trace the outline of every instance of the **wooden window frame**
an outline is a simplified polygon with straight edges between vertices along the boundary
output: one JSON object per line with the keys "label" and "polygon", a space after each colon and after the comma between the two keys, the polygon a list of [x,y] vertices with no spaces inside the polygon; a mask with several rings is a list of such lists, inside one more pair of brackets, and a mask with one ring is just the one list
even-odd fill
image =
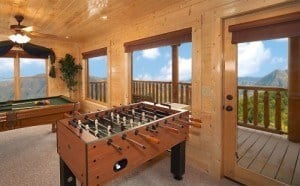
{"label": "wooden window frame", "polygon": [[[85,60],[86,64],[86,83],[85,90],[86,88],[85,95],[85,99],[90,101],[102,104],[107,104],[108,102],[108,87],[107,89],[108,84],[108,80],[106,80],[106,88],[104,98],[105,96],[104,101],[100,101],[92,98],[89,96],[89,59],[91,58],[105,56],[107,57],[107,47],[106,47],[98,49],[89,51],[82,53],[83,59]],[[107,59],[106,62],[107,63],[108,63]],[[108,70],[107,68],[106,70]]]}
{"label": "wooden window frame", "polygon": [[228,29],[232,34],[232,38],[231,43],[234,44],[245,42],[249,42],[253,41],[275,39],[285,37],[294,37],[300,35],[300,12],[295,12],[293,13],[287,14],[273,17],[244,23],[234,25],[230,25]]}
{"label": "wooden window frame", "polygon": [[[131,56],[132,56],[133,52],[135,51],[166,46],[171,46],[172,66],[172,98],[172,102],[179,102],[178,93],[179,74],[178,70],[179,66],[179,61],[178,56],[179,58],[178,48],[182,43],[191,42],[192,42],[192,28],[186,28],[184,29],[175,31],[145,38],[128,42],[124,43],[125,52],[127,53],[131,53]],[[132,62],[133,64],[133,58],[131,57],[131,77],[130,79],[131,87],[132,89],[133,77],[133,67]],[[131,95],[130,97],[132,98],[133,89],[132,91],[131,89]],[[178,72],[176,73],[173,72]]]}
{"label": "wooden window frame", "polygon": [[158,35],[145,38],[128,42],[124,43],[125,52],[128,53],[139,50],[143,50],[146,49],[159,47],[166,46],[180,45],[181,43],[190,42],[192,41],[192,28],[186,28],[184,29],[175,31]]}

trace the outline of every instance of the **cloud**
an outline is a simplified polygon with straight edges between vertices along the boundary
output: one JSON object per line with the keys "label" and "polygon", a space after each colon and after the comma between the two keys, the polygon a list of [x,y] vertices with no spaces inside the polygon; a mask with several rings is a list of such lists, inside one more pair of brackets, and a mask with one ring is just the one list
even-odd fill
{"label": "cloud", "polygon": [[279,42],[287,42],[288,40],[288,38],[278,38],[280,39],[275,39],[272,41]]}
{"label": "cloud", "polygon": [[22,58],[20,59],[21,65],[21,66],[24,65],[33,65],[31,64],[42,66],[40,65],[45,65],[45,59],[36,59],[26,58]]}
{"label": "cloud", "polygon": [[[141,80],[150,81],[148,80],[157,81],[171,81],[172,79],[172,64],[170,59],[168,62],[168,63],[159,70],[159,74],[156,76],[155,76],[148,74],[140,74],[136,77],[133,79],[137,80]],[[179,57],[179,81],[184,81],[191,80],[191,71],[192,59],[190,58],[185,58]]]}
{"label": "cloud", "polygon": [[281,63],[279,64],[287,63],[287,58],[279,57],[273,57],[271,61],[271,64],[276,64]]}
{"label": "cloud", "polygon": [[191,73],[192,75],[192,59],[190,58],[181,58],[180,56],[179,61],[179,79],[180,77],[179,81],[184,81],[191,80],[192,76]]}
{"label": "cloud", "polygon": [[142,56],[145,58],[151,59],[155,59],[160,56],[159,49],[157,48],[150,48],[152,49],[147,49],[142,51]]}
{"label": "cloud", "polygon": [[[184,81],[191,80],[192,59],[191,58],[187,58],[179,57],[179,81]],[[156,80],[167,81],[171,81],[172,79],[172,65],[171,60],[170,60],[167,65],[163,67],[160,69],[160,73]]]}
{"label": "cloud", "polygon": [[149,81],[153,80],[153,77],[149,74],[140,74],[135,78],[133,79],[136,80],[140,80]]}
{"label": "cloud", "polygon": [[266,48],[265,47],[262,41],[255,41],[257,42],[242,43],[238,45],[238,76],[241,77],[249,75],[253,75],[255,73],[259,72],[261,64],[266,61],[271,60],[271,53],[270,49]]}

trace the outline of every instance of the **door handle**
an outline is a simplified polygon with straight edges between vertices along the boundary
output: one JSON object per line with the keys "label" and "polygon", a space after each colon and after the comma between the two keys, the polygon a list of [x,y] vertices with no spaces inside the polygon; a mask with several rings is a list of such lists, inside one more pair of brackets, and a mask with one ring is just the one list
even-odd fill
{"label": "door handle", "polygon": [[227,105],[225,109],[227,109],[225,110],[231,112],[233,109],[233,107],[229,105],[228,106]]}
{"label": "door handle", "polygon": [[226,96],[227,101],[228,100],[232,100],[233,98],[233,96],[229,94],[229,95]]}

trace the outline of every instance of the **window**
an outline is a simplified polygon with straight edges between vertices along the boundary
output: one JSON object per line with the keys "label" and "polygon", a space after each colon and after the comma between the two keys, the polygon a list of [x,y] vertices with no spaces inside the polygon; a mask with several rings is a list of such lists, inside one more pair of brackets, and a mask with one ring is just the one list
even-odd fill
{"label": "window", "polygon": [[172,74],[171,63],[172,58],[171,53],[171,47],[169,46],[163,46],[165,47],[152,48],[144,50],[138,50],[133,52],[133,62],[132,60],[133,68],[132,67],[133,75],[133,80],[148,81],[161,81],[170,82],[172,77],[171,74]]}
{"label": "window", "polygon": [[87,83],[88,81],[87,97],[93,100],[99,101],[102,102],[106,102],[107,100],[107,57],[108,56],[104,55],[102,56],[92,57],[87,59]]}
{"label": "window", "polygon": [[[191,42],[186,43],[181,43],[180,45],[170,46],[165,46],[154,48],[133,51],[132,66],[132,76],[133,82],[132,87],[133,101],[139,101],[143,100],[164,103],[176,102],[185,104],[191,104],[191,80],[192,76],[191,71]],[[177,53],[178,63],[178,82],[177,93],[178,94],[174,95],[173,90],[172,75],[173,77],[172,68],[172,56],[174,52],[174,47]],[[175,96],[179,98],[176,101]]]}
{"label": "window", "polygon": [[0,97],[0,101],[14,100],[14,58],[0,58],[0,66],[1,64],[0,73],[0,88],[1,92]]}
{"label": "window", "polygon": [[45,59],[25,58],[20,58],[20,80],[21,88],[20,86],[21,94],[21,99],[26,99],[44,97],[47,95],[46,71],[46,61]]}
{"label": "window", "polygon": [[14,100],[21,99],[29,99],[33,98],[46,97],[47,95],[46,59],[28,58],[0,58],[0,88],[1,92],[0,97],[0,101]]}

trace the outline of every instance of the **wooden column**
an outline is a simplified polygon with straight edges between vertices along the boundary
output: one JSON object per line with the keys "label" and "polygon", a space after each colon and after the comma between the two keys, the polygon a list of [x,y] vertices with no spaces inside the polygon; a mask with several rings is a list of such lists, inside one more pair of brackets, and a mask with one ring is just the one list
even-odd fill
{"label": "wooden column", "polygon": [[179,100],[178,95],[179,89],[178,91],[179,74],[179,70],[178,51],[178,46],[180,45],[172,45],[172,102],[177,103],[178,103]]}
{"label": "wooden column", "polygon": [[291,141],[299,143],[300,141],[300,82],[300,36],[296,37],[289,38],[289,54],[288,81],[288,133],[288,139]]}
{"label": "wooden column", "polygon": [[20,61],[19,54],[17,53],[15,58],[14,59],[14,99],[17,100],[21,98],[21,90],[20,73]]}

